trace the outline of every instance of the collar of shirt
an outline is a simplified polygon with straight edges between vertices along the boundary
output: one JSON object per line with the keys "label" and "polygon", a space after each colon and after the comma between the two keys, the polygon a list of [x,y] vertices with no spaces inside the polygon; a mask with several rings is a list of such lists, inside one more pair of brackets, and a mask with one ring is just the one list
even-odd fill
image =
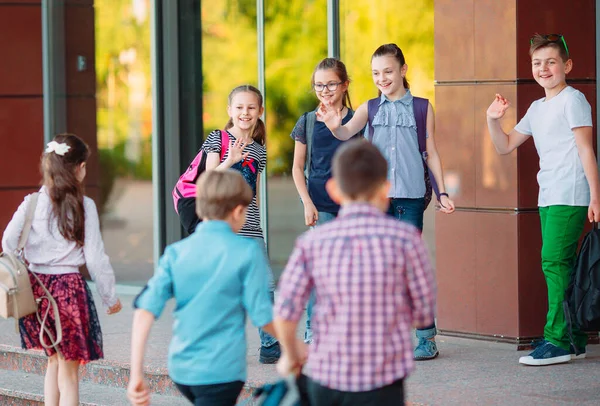
{"label": "collar of shirt", "polygon": [[233,231],[230,224],[223,220],[209,220],[201,222],[197,225],[196,231],[202,229],[203,232],[228,232],[233,233]]}
{"label": "collar of shirt", "polygon": [[397,100],[393,101],[383,94],[382,93],[380,97],[380,101],[379,105],[380,105],[387,101],[388,102],[392,103],[396,102],[400,102],[405,105],[408,106],[413,103],[413,97],[409,89],[406,89],[406,91],[405,95],[401,98]]}
{"label": "collar of shirt", "polygon": [[383,212],[372,204],[361,202],[356,202],[342,205],[337,218],[350,217],[348,216],[361,215],[384,216],[386,215]]}

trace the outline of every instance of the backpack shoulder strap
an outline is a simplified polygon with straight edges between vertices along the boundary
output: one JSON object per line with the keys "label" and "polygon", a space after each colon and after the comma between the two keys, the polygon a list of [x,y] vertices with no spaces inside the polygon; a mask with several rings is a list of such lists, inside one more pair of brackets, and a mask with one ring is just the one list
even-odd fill
{"label": "backpack shoulder strap", "polygon": [[306,148],[305,171],[305,176],[307,180],[309,176],[310,172],[312,153],[312,146],[314,134],[314,128],[316,120],[316,110],[314,110],[309,112],[305,113],[305,130]]}
{"label": "backpack shoulder strap", "polygon": [[222,161],[226,154],[228,150],[230,142],[230,139],[227,131],[225,130],[221,130],[221,148],[220,161]]}
{"label": "backpack shoulder strap", "polygon": [[416,122],[418,139],[419,150],[425,159],[427,159],[426,143],[427,133],[426,125],[427,121],[427,116],[429,101],[428,99],[417,97],[413,97],[413,104],[414,114]]}
{"label": "backpack shoulder strap", "polygon": [[39,192],[31,194],[27,207],[24,225],[19,239],[17,247],[17,251],[22,251],[26,244],[32,224],[37,203],[39,196]]}
{"label": "backpack shoulder strap", "polygon": [[368,100],[367,104],[368,114],[368,125],[369,129],[367,139],[370,142],[372,142],[374,134],[373,120],[377,113],[379,108],[380,102],[380,97]]}
{"label": "backpack shoulder strap", "polygon": [[419,150],[422,156],[426,171],[429,171],[429,177],[432,188],[439,201],[439,188],[435,177],[428,167],[427,162],[428,157],[426,144],[427,134],[427,128],[426,128],[429,100],[424,98],[417,97],[413,97],[413,108],[417,127],[417,131]]}

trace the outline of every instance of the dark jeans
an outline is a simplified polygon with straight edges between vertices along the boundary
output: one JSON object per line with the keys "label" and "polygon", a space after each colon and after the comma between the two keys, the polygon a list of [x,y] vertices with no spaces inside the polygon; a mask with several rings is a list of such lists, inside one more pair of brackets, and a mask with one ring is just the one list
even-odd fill
{"label": "dark jeans", "polygon": [[[414,199],[410,198],[392,198],[390,201],[390,205],[387,214],[412,225],[419,229],[422,233],[423,227],[423,219],[425,208],[425,202],[424,198],[418,198]],[[435,322],[434,324],[418,330],[426,330],[435,328]]]}
{"label": "dark jeans", "polygon": [[195,406],[234,406],[241,391],[245,383],[241,381],[235,381],[221,384],[200,385],[190,386],[175,383],[180,392]]}
{"label": "dark jeans", "polygon": [[418,198],[414,199],[410,198],[392,198],[390,201],[390,205],[387,214],[412,225],[419,229],[422,233],[423,227],[423,216],[425,209],[425,202],[424,198]]}
{"label": "dark jeans", "polygon": [[321,385],[309,378],[307,383],[308,395],[311,406],[400,406],[405,404],[404,399],[403,380],[401,379],[383,387],[369,391],[361,392],[345,392],[327,388]]}

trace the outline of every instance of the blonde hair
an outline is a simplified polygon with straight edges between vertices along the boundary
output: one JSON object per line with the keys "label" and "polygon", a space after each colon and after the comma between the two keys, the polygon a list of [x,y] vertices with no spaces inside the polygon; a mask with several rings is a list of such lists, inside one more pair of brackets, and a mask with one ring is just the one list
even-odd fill
{"label": "blonde hair", "polygon": [[249,206],[253,198],[253,191],[238,171],[228,169],[223,171],[215,170],[210,170],[202,173],[197,182],[196,203],[196,212],[199,218],[206,219],[224,220],[237,206]]}

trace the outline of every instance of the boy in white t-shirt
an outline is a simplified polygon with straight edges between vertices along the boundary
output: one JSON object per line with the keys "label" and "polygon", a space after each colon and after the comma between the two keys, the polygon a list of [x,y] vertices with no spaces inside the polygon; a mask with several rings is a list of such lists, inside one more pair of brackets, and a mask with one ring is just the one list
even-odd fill
{"label": "boy in white t-shirt", "polygon": [[503,117],[509,106],[508,100],[498,94],[487,111],[487,123],[492,140],[499,154],[509,154],[529,138],[533,138],[539,157],[540,170],[537,176],[539,187],[538,201],[542,235],[542,268],[547,283],[549,308],[544,333],[544,341],[530,354],[519,359],[520,364],[539,366],[563,363],[572,359],[585,357],[586,335],[579,331],[574,331],[575,349],[570,344],[562,304],[576,255],[578,240],[583,230],[586,214],[589,221],[600,221],[600,186],[593,141],[591,107],[582,93],[566,84],[566,76],[573,66],[564,37],[559,34],[542,35],[537,34],[531,38],[530,55],[532,59],[532,74],[537,83],[545,89],[545,97],[533,102],[525,115],[508,135],[502,130],[499,119]]}

